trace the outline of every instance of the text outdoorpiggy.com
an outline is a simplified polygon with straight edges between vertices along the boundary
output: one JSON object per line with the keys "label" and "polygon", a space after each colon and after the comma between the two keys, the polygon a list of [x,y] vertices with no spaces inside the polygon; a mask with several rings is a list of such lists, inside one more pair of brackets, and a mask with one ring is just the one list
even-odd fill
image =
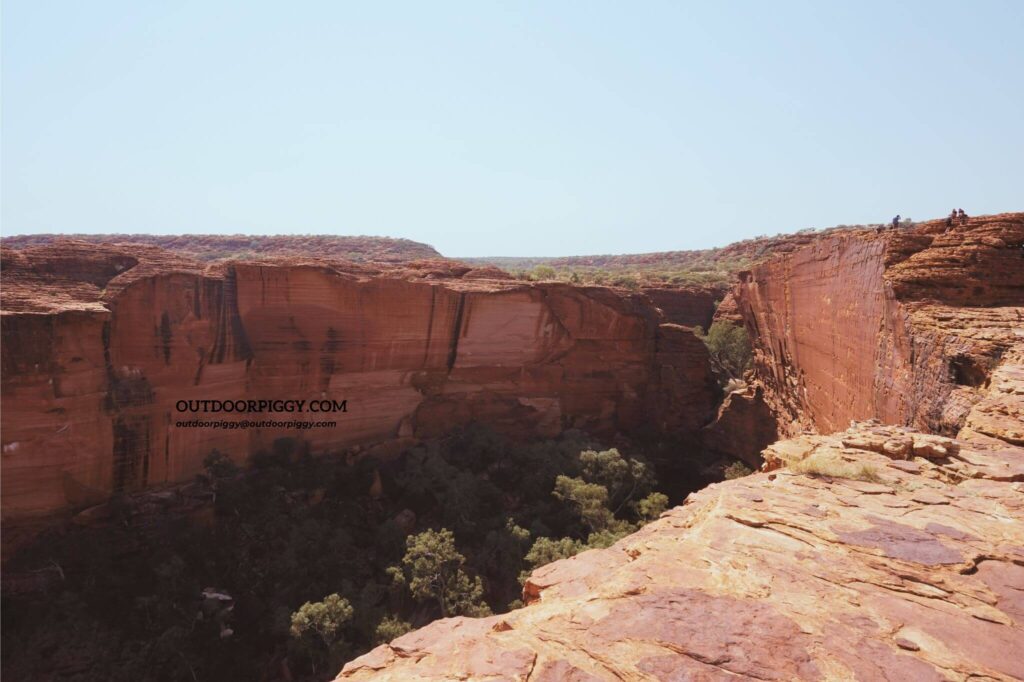
{"label": "text outdoorpiggy.com", "polygon": [[179,400],[174,404],[177,412],[210,413],[295,413],[343,413],[347,412],[347,400],[322,399],[321,400]]}

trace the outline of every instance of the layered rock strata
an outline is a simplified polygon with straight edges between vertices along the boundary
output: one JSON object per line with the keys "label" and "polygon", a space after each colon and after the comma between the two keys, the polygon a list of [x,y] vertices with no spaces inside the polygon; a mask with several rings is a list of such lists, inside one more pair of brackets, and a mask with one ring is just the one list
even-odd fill
{"label": "layered rock strata", "polygon": [[[834,436],[805,436],[768,448],[765,459],[778,470],[710,486],[610,549],[592,550],[536,570],[525,585],[526,608],[483,619],[447,618],[381,646],[344,667],[341,680],[769,680],[1015,680],[1024,674],[1024,449],[1007,445],[1001,450],[866,422]],[[810,457],[860,469],[875,480],[864,481],[813,473],[799,474],[778,466],[799,463]]]}
{"label": "layered rock strata", "polygon": [[709,327],[715,314],[716,308],[728,291],[729,287],[725,285],[693,285],[676,287],[643,287],[639,290],[651,299],[653,303],[661,309],[668,322],[690,327],[699,326],[706,331]]}
{"label": "layered rock strata", "polygon": [[[216,448],[240,462],[283,436],[305,441],[313,452],[382,444],[393,449],[476,421],[513,435],[554,435],[567,428],[582,428],[598,434],[626,431],[643,426],[683,433],[697,430],[712,417],[718,394],[703,345],[685,328],[665,323],[646,297],[599,288],[514,282],[493,269],[475,269],[445,260],[390,266],[307,259],[201,264],[153,247],[111,247],[65,242],[3,253],[3,510],[4,522],[99,503],[115,493],[186,480],[201,471],[203,458]],[[346,413],[244,415],[260,420],[336,420],[336,427],[301,430],[278,426],[243,429],[178,427],[178,420],[219,419],[224,415],[178,412],[178,401],[211,400],[346,400]]]}
{"label": "layered rock strata", "polygon": [[718,318],[744,321],[754,338],[756,363],[750,387],[728,395],[715,422],[702,433],[706,445],[723,452],[757,453],[778,429],[784,433],[838,431],[852,419],[876,418],[830,436],[805,433],[763,449],[765,472],[711,486],[609,549],[592,551],[537,569],[524,586],[525,608],[485,619],[443,619],[376,649],[345,666],[339,680],[610,680],[614,679],[695,680],[1012,680],[1024,678],[1024,316],[1024,213],[974,218],[962,226],[928,222],[908,231],[849,230],[823,235],[753,268],[718,309]]}
{"label": "layered rock strata", "polygon": [[1006,355],[1024,343],[1024,213],[978,217],[949,227],[944,221],[925,222],[907,230],[853,230],[822,237],[790,253],[774,257],[744,273],[733,295],[755,343],[755,375],[783,433],[793,434],[808,430],[826,433],[844,427],[852,419],[875,418],[952,436],[960,429]]}

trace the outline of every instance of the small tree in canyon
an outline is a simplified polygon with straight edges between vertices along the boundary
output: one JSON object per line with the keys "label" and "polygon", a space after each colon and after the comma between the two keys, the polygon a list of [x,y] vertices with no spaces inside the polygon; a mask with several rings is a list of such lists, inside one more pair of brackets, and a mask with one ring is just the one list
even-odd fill
{"label": "small tree in canyon", "polygon": [[752,361],[753,356],[751,342],[747,331],[742,327],[723,320],[713,322],[706,335],[701,327],[695,327],[694,332],[705,343],[713,360],[732,377],[741,377]]}
{"label": "small tree in canyon", "polygon": [[326,662],[342,658],[342,629],[352,619],[353,609],[349,602],[337,594],[330,594],[322,602],[307,602],[291,616],[290,634],[294,642],[309,655],[313,670],[315,675],[318,662]]}
{"label": "small tree in canyon", "polygon": [[453,533],[444,527],[440,531],[428,530],[407,539],[407,550],[402,562],[405,571],[401,574],[391,570],[392,576],[399,580],[407,579],[409,590],[417,601],[435,601],[439,607],[442,617],[457,615],[481,616],[490,614],[489,608],[483,601],[483,585],[479,577],[471,577],[463,569],[466,559],[456,548]]}

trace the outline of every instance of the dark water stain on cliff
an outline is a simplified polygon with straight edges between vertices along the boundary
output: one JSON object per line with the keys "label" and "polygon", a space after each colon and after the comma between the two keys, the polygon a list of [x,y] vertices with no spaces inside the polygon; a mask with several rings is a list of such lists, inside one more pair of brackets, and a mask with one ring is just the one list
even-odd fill
{"label": "dark water stain on cliff", "polygon": [[161,316],[159,332],[164,359],[166,365],[170,365],[172,333],[170,318],[168,312],[164,311]]}
{"label": "dark water stain on cliff", "polygon": [[342,346],[339,334],[334,327],[328,326],[326,333],[326,341],[321,345],[320,352],[320,390],[325,391],[328,389],[331,377],[334,373],[336,368],[336,363],[335,356],[340,350]]}
{"label": "dark water stain on cliff", "polygon": [[450,373],[453,368],[457,358],[459,340],[462,332],[462,328],[466,297],[466,293],[460,293],[457,303],[456,314],[452,330],[451,343],[447,360],[447,368]]}
{"label": "dark water stain on cliff", "polygon": [[0,330],[3,351],[0,355],[0,360],[3,374],[9,377],[21,373],[40,372],[51,372],[56,370],[54,344],[57,332],[55,316],[45,315],[10,315],[0,320]]}
{"label": "dark water stain on cliff", "polygon": [[237,275],[235,267],[229,267],[221,286],[219,299],[220,307],[216,331],[216,339],[211,352],[211,364],[217,364],[239,360],[251,360],[253,355],[246,331],[240,317],[238,306],[237,283]]}
{"label": "dark water stain on cliff", "polygon": [[104,397],[104,409],[110,414],[113,434],[112,471],[112,494],[143,488],[147,484],[150,464],[151,438],[150,416],[131,414],[132,409],[154,403],[154,391],[146,376],[141,371],[124,368],[118,369],[113,364],[111,347],[112,327],[110,322],[105,322],[102,329],[103,354],[107,379],[107,391]]}
{"label": "dark water stain on cliff", "polygon": [[144,488],[148,478],[150,460],[150,423],[148,417],[138,416],[117,416],[113,421],[113,494]]}

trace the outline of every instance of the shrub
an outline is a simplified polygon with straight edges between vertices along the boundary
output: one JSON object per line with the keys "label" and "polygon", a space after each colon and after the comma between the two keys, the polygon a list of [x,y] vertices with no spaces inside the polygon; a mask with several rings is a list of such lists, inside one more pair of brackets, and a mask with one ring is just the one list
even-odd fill
{"label": "shrub", "polygon": [[546,537],[542,537],[537,539],[523,559],[529,568],[520,574],[520,583],[524,583],[533,570],[558,560],[569,558],[587,549],[586,543],[567,537],[555,539]]}
{"label": "shrub", "polygon": [[556,271],[553,267],[546,265],[537,265],[532,270],[529,277],[534,280],[550,280],[556,278]]}
{"label": "shrub", "polygon": [[752,348],[749,336],[744,328],[723,320],[713,322],[706,335],[700,327],[696,327],[694,331],[704,342],[714,360],[733,377],[741,376],[745,370],[749,368],[752,360]]}
{"label": "shrub", "polygon": [[790,463],[787,468],[794,473],[825,476],[835,478],[841,478],[872,482],[878,482],[882,480],[875,467],[869,464],[846,462],[833,457],[829,457],[819,454],[814,454],[805,459],[797,462]]}
{"label": "shrub", "polygon": [[604,486],[593,483],[589,483],[580,478],[574,478],[563,475],[559,475],[556,480],[555,488],[553,494],[557,500],[570,503],[578,514],[583,524],[591,531],[597,531],[606,529],[615,521],[614,516],[608,508],[608,490]]}
{"label": "shrub", "polygon": [[413,597],[419,601],[436,601],[442,616],[457,615],[487,615],[490,609],[483,602],[483,586],[479,577],[470,577],[463,569],[465,557],[456,550],[453,533],[443,527],[440,531],[428,530],[407,539],[407,551],[402,562],[409,579],[408,585]]}
{"label": "shrub", "polygon": [[753,470],[744,463],[739,461],[735,461],[724,469],[724,476],[726,480],[731,480],[747,476],[753,473]]}
{"label": "shrub", "polygon": [[375,629],[374,638],[374,643],[379,644],[388,643],[412,630],[412,625],[396,616],[387,616],[381,620]]}
{"label": "shrub", "polygon": [[290,635],[297,644],[308,653],[315,674],[317,661],[325,661],[325,653],[329,657],[339,649],[343,627],[352,619],[353,609],[349,602],[335,593],[327,596],[322,602],[307,602],[291,616]]}
{"label": "shrub", "polygon": [[636,508],[638,516],[645,521],[650,521],[658,518],[668,507],[668,497],[662,493],[654,492],[636,503]]}

